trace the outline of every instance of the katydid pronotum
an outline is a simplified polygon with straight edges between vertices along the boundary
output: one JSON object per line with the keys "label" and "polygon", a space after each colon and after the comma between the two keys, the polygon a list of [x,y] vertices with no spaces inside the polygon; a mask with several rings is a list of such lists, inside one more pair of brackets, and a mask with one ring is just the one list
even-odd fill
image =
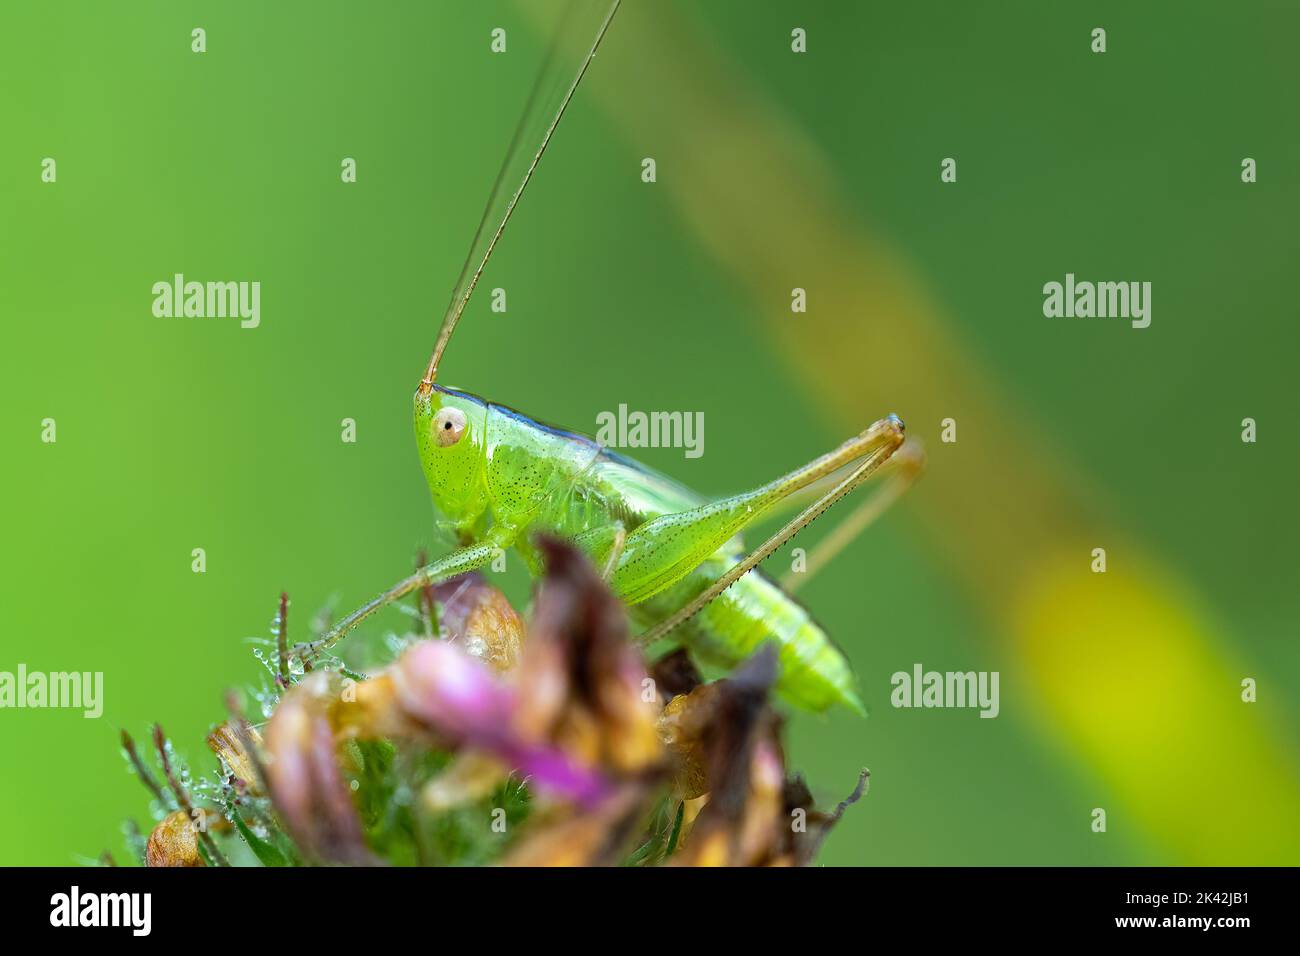
{"label": "katydid pronotum", "polygon": [[[891,414],[818,459],[752,491],[713,501],[576,433],[552,428],[466,392],[436,384],[440,359],[497,242],[620,5],[615,2],[573,3],[566,27],[583,40],[574,77],[557,91],[562,95],[552,110],[538,100],[546,73],[562,60],[554,47],[499,174],[445,316],[430,361],[414,395],[414,424],[420,459],[437,509],[462,546],[424,567],[341,620],[316,641],[298,648],[308,654],[331,647],[368,615],[422,587],[483,567],[508,548],[519,551],[534,577],[542,571],[531,537],[541,531],[570,539],[602,569],[612,590],[626,603],[646,645],[680,644],[706,669],[729,670],[768,640],[777,644],[780,667],[777,689],[791,703],[820,712],[837,703],[864,714],[848,660],[790,592],[751,570],[821,514],[868,479],[888,469],[888,481],[843,524],[856,534],[911,481],[920,468],[919,452],[904,443],[903,422]],[[803,509],[756,550],[746,554],[737,534],[773,508],[794,504]],[[845,543],[845,535],[832,533],[809,561],[815,568]],[[530,118],[547,121],[538,141],[529,141]]]}

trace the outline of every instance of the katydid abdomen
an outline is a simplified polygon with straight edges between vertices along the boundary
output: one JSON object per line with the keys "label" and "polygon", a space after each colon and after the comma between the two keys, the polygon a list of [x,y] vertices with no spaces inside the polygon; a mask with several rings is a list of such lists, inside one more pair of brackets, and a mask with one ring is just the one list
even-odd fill
{"label": "katydid abdomen", "polygon": [[[848,660],[802,605],[756,569],[732,585],[696,615],[673,630],[672,638],[686,646],[699,666],[710,674],[727,673],[769,640],[777,645],[780,665],[778,689],[789,702],[809,710],[821,712],[838,703],[866,716]],[[660,622],[692,599],[736,563],[737,557],[719,556],[708,561],[684,581],[632,608],[634,619],[648,626]]]}

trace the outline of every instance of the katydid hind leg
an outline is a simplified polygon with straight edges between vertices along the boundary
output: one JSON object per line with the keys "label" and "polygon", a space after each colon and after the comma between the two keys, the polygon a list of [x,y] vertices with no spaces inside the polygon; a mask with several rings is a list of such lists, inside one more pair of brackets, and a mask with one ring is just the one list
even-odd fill
{"label": "katydid hind leg", "polygon": [[[854,462],[860,462],[853,473],[807,509],[795,521],[817,509],[813,517],[845,494],[861,480],[853,477],[872,473],[903,444],[903,424],[894,416],[879,421],[829,453],[771,483],[746,493],[717,501],[683,512],[660,516],[638,527],[628,535],[624,550],[610,582],[613,590],[629,604],[639,603],[680,581],[742,530],[778,502]],[[794,530],[802,529],[808,518]]]}
{"label": "katydid hind leg", "polygon": [[781,587],[790,594],[794,594],[832,561],[851,543],[864,532],[901,497],[920,476],[925,467],[925,453],[922,446],[914,440],[908,440],[880,469],[881,486],[862,501],[846,516],[835,524],[829,533],[809,550],[803,571],[789,571],[780,578]]}
{"label": "katydid hind leg", "polygon": [[[860,462],[849,475],[798,514],[742,560],[733,566],[712,585],[670,616],[641,634],[637,640],[644,644],[653,643],[696,614],[738,580],[781,547],[823,513],[874,475],[904,443],[902,422],[892,417],[878,422],[856,439],[860,444],[852,459]],[[817,462],[826,462],[830,456],[824,456]],[[827,472],[822,471],[815,475],[814,480]],[[840,448],[853,446],[853,440]],[[833,470],[843,466],[841,461]]]}

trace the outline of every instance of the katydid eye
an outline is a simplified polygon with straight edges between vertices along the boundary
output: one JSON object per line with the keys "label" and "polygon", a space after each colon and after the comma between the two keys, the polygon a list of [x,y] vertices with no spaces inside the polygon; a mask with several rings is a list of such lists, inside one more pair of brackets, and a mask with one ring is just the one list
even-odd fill
{"label": "katydid eye", "polygon": [[463,435],[466,425],[465,414],[455,407],[446,407],[439,410],[433,419],[431,427],[432,435],[436,443],[443,447],[448,447],[457,443]]}

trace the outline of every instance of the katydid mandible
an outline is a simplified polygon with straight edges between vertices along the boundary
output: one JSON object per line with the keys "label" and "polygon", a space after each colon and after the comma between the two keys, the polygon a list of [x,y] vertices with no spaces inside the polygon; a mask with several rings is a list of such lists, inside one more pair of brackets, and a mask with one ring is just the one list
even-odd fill
{"label": "katydid mandible", "polygon": [[[425,373],[414,394],[414,426],[420,460],[437,510],[461,547],[415,572],[342,620],[305,650],[327,649],[376,610],[422,587],[482,567],[507,548],[519,551],[534,577],[542,571],[531,537],[542,531],[574,541],[605,573],[609,586],[627,605],[646,645],[666,639],[686,647],[697,663],[712,671],[728,671],[769,640],[778,646],[780,670],[777,688],[790,703],[819,712],[837,704],[865,714],[848,660],[802,605],[753,568],[835,503],[887,466],[894,476],[890,491],[868,499],[850,521],[860,531],[917,472],[920,460],[910,444],[904,449],[904,423],[891,414],[816,460],[752,491],[710,501],[672,480],[603,447],[589,437],[551,427],[472,394],[435,383],[442,355],[496,244],[619,7],[614,3],[573,4],[567,17],[583,39],[576,71],[553,111],[539,101],[546,74],[564,59],[554,45],[497,179],[460,276]],[[746,554],[737,534],[774,507],[810,497],[814,500],[756,550]],[[534,151],[525,153],[531,116],[548,120]],[[509,195],[501,186],[519,182]]]}

